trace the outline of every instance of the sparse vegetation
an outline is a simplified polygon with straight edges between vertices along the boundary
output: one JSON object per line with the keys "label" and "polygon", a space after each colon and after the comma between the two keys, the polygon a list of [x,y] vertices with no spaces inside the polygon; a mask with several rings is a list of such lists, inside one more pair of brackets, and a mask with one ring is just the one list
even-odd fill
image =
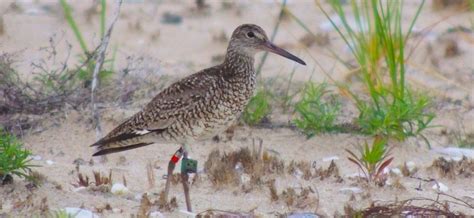
{"label": "sparse vegetation", "polygon": [[357,149],[359,154],[357,154],[348,149],[345,150],[349,153],[348,160],[355,164],[364,173],[365,177],[368,182],[374,182],[377,184],[381,185],[385,184],[386,178],[383,177],[383,171],[392,161],[394,157],[389,157],[391,149],[386,149],[387,139],[380,137],[376,137],[373,141],[372,145],[370,147],[366,141],[364,145],[358,145]]}
{"label": "sparse vegetation", "polygon": [[340,84],[340,89],[349,92],[359,111],[359,116],[357,122],[362,128],[363,132],[372,135],[383,135],[401,140],[414,136],[421,136],[428,142],[421,132],[430,126],[434,114],[426,111],[429,104],[429,98],[421,94],[417,94],[411,90],[406,81],[405,45],[410,36],[413,27],[424,4],[424,1],[419,5],[414,16],[411,20],[405,34],[402,25],[402,15],[403,1],[391,1],[385,2],[374,0],[365,0],[361,2],[351,1],[351,9],[354,17],[353,21],[348,18],[341,1],[330,1],[331,7],[341,22],[341,26],[326,12],[320,4],[318,5],[350,49],[358,64],[357,70],[368,93],[370,101],[366,101],[364,96],[355,93]]}
{"label": "sparse vegetation", "polygon": [[296,104],[295,109],[299,118],[295,119],[294,122],[298,128],[302,129],[305,134],[309,137],[311,137],[318,133],[329,132],[333,132],[339,129],[335,124],[336,118],[340,111],[340,104],[334,95],[330,95],[327,99],[325,98],[328,92],[326,83],[319,84],[317,85],[311,82],[308,82],[302,92],[302,99]]}
{"label": "sparse vegetation", "polygon": [[[92,79],[92,73],[96,65],[95,61],[90,59],[95,55],[95,51],[89,50],[82,33],[78,26],[74,17],[72,14],[72,9],[70,5],[64,0],[60,0],[61,6],[63,10],[66,20],[74,34],[83,52],[83,55],[79,57],[80,62],[85,64],[80,64],[76,78],[68,78],[71,79],[78,79],[83,82],[85,87],[89,87]],[[112,58],[103,62],[110,64],[109,69],[102,69],[98,74],[101,81],[111,76],[114,72],[113,67],[114,67],[115,51]],[[105,26],[106,4],[105,0],[100,0],[101,4],[100,23],[100,30],[101,37],[104,37],[105,31]]]}
{"label": "sparse vegetation", "polygon": [[111,187],[113,183],[112,178],[112,171],[110,171],[108,175],[105,175],[98,171],[93,171],[93,175],[94,181],[90,181],[89,177],[88,176],[84,176],[81,172],[77,171],[77,181],[72,184],[75,188],[81,187],[85,187],[93,191],[108,192],[110,192]]}
{"label": "sparse vegetation", "polygon": [[254,125],[260,123],[269,114],[271,110],[269,94],[265,89],[261,89],[256,92],[256,94],[250,100],[243,113],[242,117],[245,123],[250,125]]}
{"label": "sparse vegetation", "polygon": [[263,175],[268,174],[279,174],[283,173],[284,167],[284,163],[278,157],[271,155],[266,152],[260,152],[255,149],[251,150],[248,148],[242,148],[239,150],[226,154],[221,154],[220,150],[215,150],[210,153],[204,167],[211,182],[218,187],[235,184],[236,185],[246,183],[243,179],[242,175],[244,174],[248,176],[250,180],[250,184],[254,184],[259,185],[264,184]]}
{"label": "sparse vegetation", "polygon": [[11,181],[13,175],[29,180],[34,179],[30,176],[31,168],[37,166],[30,164],[31,160],[30,156],[31,152],[23,147],[23,145],[12,135],[0,129],[0,184],[3,184],[9,180]]}

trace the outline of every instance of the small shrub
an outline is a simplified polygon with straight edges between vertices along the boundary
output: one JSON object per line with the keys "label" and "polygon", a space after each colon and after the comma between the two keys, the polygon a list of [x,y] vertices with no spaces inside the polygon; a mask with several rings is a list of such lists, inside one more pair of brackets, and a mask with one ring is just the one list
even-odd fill
{"label": "small shrub", "polygon": [[299,116],[300,117],[294,120],[295,125],[302,130],[309,137],[311,137],[318,133],[325,132],[330,132],[338,130],[338,127],[334,123],[340,111],[340,104],[337,100],[334,95],[331,95],[329,100],[325,100],[324,97],[328,92],[326,83],[316,85],[310,81],[303,90],[302,99],[296,104],[295,109]]}
{"label": "small shrub", "polygon": [[[411,92],[407,90],[404,98],[393,100],[388,96],[383,94],[379,96],[381,100],[378,105],[361,101],[358,101],[358,106],[360,113],[357,122],[364,133],[372,135],[381,135],[390,136],[400,140],[404,140],[408,137],[416,136],[418,135],[424,138],[422,131],[430,127],[430,123],[434,119],[435,115],[425,110],[429,104],[429,100],[427,96],[419,95],[416,98]],[[427,143],[429,145],[428,140]]]}
{"label": "small shrub", "polygon": [[33,178],[29,175],[32,169],[30,168],[36,166],[29,164],[31,160],[29,157],[32,154],[29,150],[22,148],[22,144],[13,136],[7,133],[0,129],[0,185],[7,178],[13,175],[30,180]]}
{"label": "small shrub", "polygon": [[246,124],[253,125],[260,123],[270,112],[271,111],[271,107],[269,101],[269,93],[268,93],[263,89],[261,89],[257,91],[256,95],[251,98],[243,113],[243,119]]}

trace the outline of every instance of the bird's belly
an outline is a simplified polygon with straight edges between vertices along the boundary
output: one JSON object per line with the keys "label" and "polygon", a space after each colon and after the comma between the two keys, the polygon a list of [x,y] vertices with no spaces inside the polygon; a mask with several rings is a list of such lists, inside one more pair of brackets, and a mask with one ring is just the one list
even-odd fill
{"label": "bird's belly", "polygon": [[234,104],[233,107],[229,107],[229,104],[221,103],[215,110],[211,110],[209,114],[200,119],[196,119],[192,128],[192,134],[191,136],[193,140],[199,140],[197,141],[205,140],[209,139],[223,132],[235,122],[239,116],[242,110],[241,108],[236,108]]}

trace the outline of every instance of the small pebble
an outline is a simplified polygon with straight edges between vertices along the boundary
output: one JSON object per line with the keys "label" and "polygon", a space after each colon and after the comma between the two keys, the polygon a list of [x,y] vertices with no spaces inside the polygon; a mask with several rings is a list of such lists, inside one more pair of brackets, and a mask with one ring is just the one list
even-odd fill
{"label": "small pebble", "polygon": [[447,186],[440,182],[435,183],[432,187],[432,189],[433,189],[437,191],[445,193],[445,192],[449,191],[449,188]]}
{"label": "small pebble", "polygon": [[416,164],[412,161],[410,161],[406,163],[406,166],[408,170],[410,173],[414,173],[416,170]]}
{"label": "small pebble", "polygon": [[34,155],[33,157],[32,155],[32,159],[37,161],[42,160],[42,157],[38,155]]}
{"label": "small pebble", "polygon": [[55,162],[51,160],[47,160],[46,163],[48,165],[53,165],[54,163]]}
{"label": "small pebble", "polygon": [[127,194],[129,191],[127,187],[120,183],[117,183],[113,184],[113,185],[111,189],[111,193],[116,195],[120,195]]}
{"label": "small pebble", "polygon": [[389,171],[392,173],[398,176],[402,176],[402,173],[400,169],[398,168],[393,168]]}
{"label": "small pebble", "polygon": [[[113,208],[112,211],[114,213],[121,213],[122,211],[122,209],[118,208]],[[151,218],[151,213],[150,216]]]}

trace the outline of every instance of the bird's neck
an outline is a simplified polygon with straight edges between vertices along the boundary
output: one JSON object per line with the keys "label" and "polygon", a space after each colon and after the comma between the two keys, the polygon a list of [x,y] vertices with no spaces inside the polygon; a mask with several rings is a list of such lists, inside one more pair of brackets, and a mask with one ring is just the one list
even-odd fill
{"label": "bird's neck", "polygon": [[240,52],[231,48],[229,48],[226,54],[223,65],[225,69],[223,73],[226,74],[226,77],[233,78],[242,78],[255,77],[254,60],[254,54],[248,54],[244,52]]}

